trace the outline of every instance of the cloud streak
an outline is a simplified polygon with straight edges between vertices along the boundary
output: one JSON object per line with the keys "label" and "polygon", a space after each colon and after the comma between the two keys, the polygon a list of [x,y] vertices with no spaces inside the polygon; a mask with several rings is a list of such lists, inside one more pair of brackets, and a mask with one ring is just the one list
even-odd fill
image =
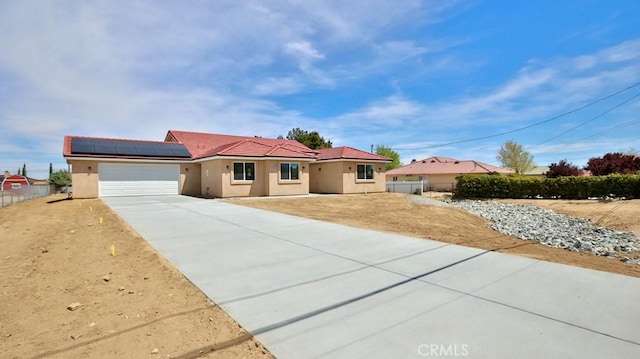
{"label": "cloud streak", "polygon": [[[390,1],[309,1],[301,2],[279,1],[222,1],[191,3],[121,2],[1,2],[0,9],[0,128],[5,138],[0,166],[11,168],[25,161],[63,165],[59,150],[64,134],[161,139],[169,128],[248,135],[277,136],[294,127],[316,130],[335,143],[368,149],[371,144],[383,144],[400,148],[423,147],[515,128],[551,117],[640,79],[640,40],[633,37],[570,56],[529,57],[512,72],[502,72],[493,81],[472,83],[464,79],[490,70],[491,62],[482,56],[463,57],[468,46],[475,46],[481,37],[461,31],[444,31],[474,6],[452,2],[409,0],[400,5]],[[440,149],[470,159],[464,148],[444,147]],[[576,118],[556,122],[557,127],[569,128]],[[417,156],[429,151],[406,152],[406,156]]]}

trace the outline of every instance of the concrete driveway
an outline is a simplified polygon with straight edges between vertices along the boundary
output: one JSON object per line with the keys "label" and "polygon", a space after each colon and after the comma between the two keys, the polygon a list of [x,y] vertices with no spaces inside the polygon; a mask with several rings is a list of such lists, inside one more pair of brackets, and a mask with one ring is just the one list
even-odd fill
{"label": "concrete driveway", "polygon": [[360,229],[239,206],[219,201],[176,196],[168,197],[103,198],[105,202],[210,298],[225,310],[279,358],[410,358],[433,357],[509,358],[640,358],[640,279],[408,237]]}

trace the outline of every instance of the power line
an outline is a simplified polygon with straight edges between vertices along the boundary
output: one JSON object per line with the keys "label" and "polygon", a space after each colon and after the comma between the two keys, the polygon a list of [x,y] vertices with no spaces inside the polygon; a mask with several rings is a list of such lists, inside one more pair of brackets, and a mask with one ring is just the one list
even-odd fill
{"label": "power line", "polygon": [[575,126],[557,135],[547,139],[541,142],[533,147],[537,147],[552,140],[562,136],[599,118],[631,101],[632,100],[640,96],[640,93],[635,95],[620,103],[615,106],[610,108],[594,117]]}
{"label": "power line", "polygon": [[501,136],[521,131],[547,123],[558,119],[574,113],[599,103],[636,87],[640,85],[640,81],[627,87],[605,96],[586,104],[543,121],[512,130],[500,133],[484,136],[434,145],[411,148],[393,148],[397,151],[418,150],[441,147],[457,144],[477,141]]}
{"label": "power line", "polygon": [[[615,130],[633,125],[640,122],[640,117],[635,118],[635,119],[628,121],[622,123],[591,135],[590,135],[568,143],[562,145],[565,146],[573,144],[602,135]],[[555,151],[556,150],[546,150],[548,151],[539,152],[535,155],[547,153]]]}

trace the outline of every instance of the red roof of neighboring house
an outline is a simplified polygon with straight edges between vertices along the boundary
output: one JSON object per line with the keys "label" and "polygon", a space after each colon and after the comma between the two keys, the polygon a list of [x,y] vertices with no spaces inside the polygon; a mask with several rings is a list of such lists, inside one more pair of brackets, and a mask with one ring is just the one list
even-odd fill
{"label": "red roof of neighboring house", "polygon": [[164,141],[183,143],[194,159],[218,156],[268,157],[302,158],[315,159],[317,152],[294,140],[280,139],[273,139],[257,137],[240,136],[216,134],[183,131],[169,130]]}
{"label": "red roof of neighboring house", "polygon": [[447,157],[430,157],[420,161],[416,161],[404,166],[393,169],[386,172],[387,175],[410,175],[447,174],[486,174],[496,172],[506,174],[513,173],[513,171],[476,161],[472,160],[459,160]]}
{"label": "red roof of neighboring house", "polygon": [[319,161],[327,160],[344,159],[364,160],[369,161],[380,161],[389,162],[393,160],[390,158],[376,154],[360,150],[351,147],[343,146],[342,147],[338,147],[322,149],[319,149],[317,159]]}
{"label": "red roof of neighboring house", "polygon": [[27,178],[23,176],[19,175],[14,175],[4,176],[3,174],[2,178],[4,179],[0,180],[0,184],[2,185],[2,190],[11,190],[12,188],[12,184],[28,185],[30,184]]}

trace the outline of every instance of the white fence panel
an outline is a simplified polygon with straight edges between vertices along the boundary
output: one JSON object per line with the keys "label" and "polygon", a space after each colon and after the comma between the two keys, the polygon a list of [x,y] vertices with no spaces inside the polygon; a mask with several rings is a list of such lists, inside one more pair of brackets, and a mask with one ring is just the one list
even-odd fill
{"label": "white fence panel", "polygon": [[424,190],[425,181],[388,181],[386,184],[386,192],[401,193],[417,194],[422,195]]}

